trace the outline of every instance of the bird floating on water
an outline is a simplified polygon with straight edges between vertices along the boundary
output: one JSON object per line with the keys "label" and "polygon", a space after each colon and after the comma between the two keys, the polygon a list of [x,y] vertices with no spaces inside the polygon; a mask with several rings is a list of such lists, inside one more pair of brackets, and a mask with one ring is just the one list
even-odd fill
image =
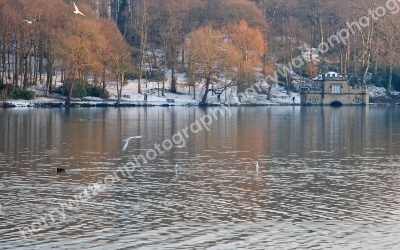
{"label": "bird floating on water", "polygon": [[125,151],[127,148],[128,144],[131,139],[138,138],[142,138],[142,136],[135,136],[133,137],[129,137],[123,140],[124,145],[123,146],[122,151]]}
{"label": "bird floating on water", "polygon": [[66,171],[65,170],[64,168],[58,168],[57,166],[57,173],[62,172]]}
{"label": "bird floating on water", "polygon": [[95,183],[94,182],[93,187],[94,190],[99,189],[103,186],[102,185],[97,183]]}
{"label": "bird floating on water", "polygon": [[181,167],[176,164],[174,168],[175,169],[175,173],[176,172],[181,170]]}
{"label": "bird floating on water", "polygon": [[74,11],[75,14],[79,14],[86,17],[87,16],[83,14],[77,7],[75,3],[76,2],[73,2],[75,10]]}
{"label": "bird floating on water", "polygon": [[7,201],[6,201],[2,204],[0,204],[0,212],[1,210],[3,205],[7,204],[7,203],[11,201],[9,200]]}
{"label": "bird floating on water", "polygon": [[85,188],[82,193],[82,196],[85,197],[88,195],[88,192],[86,188]]}
{"label": "bird floating on water", "polygon": [[257,161],[255,164],[255,168],[258,173],[259,166]]}

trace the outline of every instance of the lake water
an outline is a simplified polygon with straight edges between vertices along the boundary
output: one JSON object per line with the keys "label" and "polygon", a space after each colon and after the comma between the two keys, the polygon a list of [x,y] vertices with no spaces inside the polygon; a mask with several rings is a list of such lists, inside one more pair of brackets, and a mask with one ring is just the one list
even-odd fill
{"label": "lake water", "polygon": [[[400,249],[400,164],[400,107],[390,106],[358,107],[288,107],[249,107],[233,108],[212,122],[208,131],[204,128],[197,133],[188,132],[189,138],[161,154],[146,164],[136,167],[131,177],[120,179],[95,196],[65,210],[65,219],[53,210],[80,193],[91,184],[102,180],[114,170],[133,160],[133,155],[143,154],[207,114],[211,114],[211,110],[197,107],[112,108],[42,109],[0,109],[0,202],[3,206],[0,212],[0,249],[254,249]],[[18,227],[26,227],[53,211],[54,222],[47,218],[38,231],[24,239]],[[121,150],[124,137],[141,135],[142,139],[131,139],[126,151]],[[56,167],[66,168],[64,173],[56,173]],[[174,170],[175,163],[182,167],[178,172]],[[254,166],[256,160],[259,164],[258,172]]]}

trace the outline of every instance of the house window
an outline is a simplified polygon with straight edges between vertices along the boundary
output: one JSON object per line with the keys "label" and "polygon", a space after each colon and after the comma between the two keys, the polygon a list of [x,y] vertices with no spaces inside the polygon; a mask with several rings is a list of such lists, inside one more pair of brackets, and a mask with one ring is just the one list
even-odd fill
{"label": "house window", "polygon": [[356,97],[355,100],[355,104],[360,104],[361,100],[360,98]]}
{"label": "house window", "polygon": [[313,104],[317,104],[318,98],[316,97],[311,97],[311,103]]}
{"label": "house window", "polygon": [[332,93],[335,94],[340,94],[341,92],[341,85],[332,85]]}

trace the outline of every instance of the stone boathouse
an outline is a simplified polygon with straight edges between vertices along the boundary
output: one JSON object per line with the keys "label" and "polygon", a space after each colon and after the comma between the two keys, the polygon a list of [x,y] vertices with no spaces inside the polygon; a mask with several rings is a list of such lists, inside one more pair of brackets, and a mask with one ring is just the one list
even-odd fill
{"label": "stone boathouse", "polygon": [[314,79],[313,86],[309,87],[301,87],[300,91],[301,103],[303,105],[329,105],[333,106],[350,105],[369,105],[369,95],[367,87],[356,86],[354,87],[349,85],[349,76],[346,74],[339,74],[334,72],[330,72]]}

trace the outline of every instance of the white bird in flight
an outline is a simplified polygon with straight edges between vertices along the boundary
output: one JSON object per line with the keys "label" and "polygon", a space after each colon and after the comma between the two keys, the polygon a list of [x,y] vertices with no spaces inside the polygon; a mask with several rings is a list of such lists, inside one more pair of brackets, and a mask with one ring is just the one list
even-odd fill
{"label": "white bird in flight", "polygon": [[73,2],[75,10],[74,11],[75,14],[79,14],[86,17],[81,11],[80,12],[75,3],[76,2]]}
{"label": "white bird in flight", "polygon": [[123,146],[122,151],[125,151],[127,148],[128,144],[131,139],[138,138],[142,138],[142,136],[135,136],[133,137],[129,137],[123,140],[124,145]]}
{"label": "white bird in flight", "polygon": [[27,19],[23,20],[22,22],[26,22],[26,23],[30,24],[34,23],[32,22],[37,20],[36,19],[30,20],[25,20]]}

